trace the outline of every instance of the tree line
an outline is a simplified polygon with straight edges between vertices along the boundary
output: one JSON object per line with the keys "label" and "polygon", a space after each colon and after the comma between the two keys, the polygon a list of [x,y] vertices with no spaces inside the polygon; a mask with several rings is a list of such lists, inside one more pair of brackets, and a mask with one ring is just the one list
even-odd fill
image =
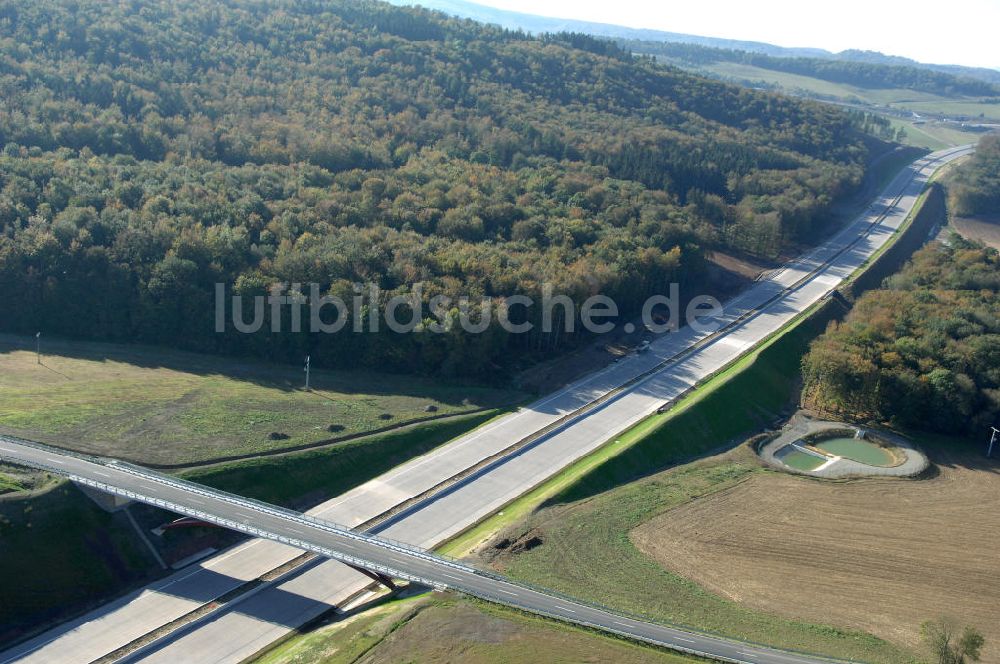
{"label": "tree line", "polygon": [[854,417],[890,420],[901,425],[952,434],[979,434],[1000,418],[1000,256],[996,251],[955,238],[949,246],[932,244],[918,252],[904,270],[887,280],[884,288],[863,294],[842,323],[835,323],[813,343],[803,362],[803,403],[809,407]]}
{"label": "tree line", "polygon": [[956,170],[949,179],[949,201],[953,213],[962,216],[988,215],[993,216],[1000,213],[1000,135],[990,134],[980,139],[977,149],[969,161]]}

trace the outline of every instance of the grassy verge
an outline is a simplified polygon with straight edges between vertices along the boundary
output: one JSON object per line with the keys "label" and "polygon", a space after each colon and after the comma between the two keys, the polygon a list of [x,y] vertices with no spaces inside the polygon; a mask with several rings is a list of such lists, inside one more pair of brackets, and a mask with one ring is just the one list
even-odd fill
{"label": "grassy verge", "polygon": [[[394,424],[508,404],[522,397],[513,391],[457,384],[448,385],[421,378],[364,372],[312,372],[313,392],[302,391],[302,368],[201,355],[147,347],[42,339],[43,364],[37,364],[33,339],[0,334],[0,431],[93,453],[149,464],[193,463],[283,449],[374,431]],[[286,438],[271,440],[273,432]]]}
{"label": "grassy verge", "polygon": [[186,471],[179,475],[187,479],[244,496],[282,505],[298,504],[305,497],[309,503],[316,503],[328,497],[336,496],[479,426],[507,412],[503,410],[491,411],[417,426],[402,431],[376,435],[329,448],[291,454],[229,463]]}
{"label": "grassy verge", "polygon": [[14,478],[0,473],[0,494],[10,492],[21,491],[24,487]]}
{"label": "grassy verge", "polygon": [[255,660],[259,664],[348,664],[354,662],[431,662],[460,661],[466,664],[495,664],[515,662],[549,662],[553,663],[610,662],[625,664],[679,664],[701,661],[631,643],[470,599],[434,594],[387,602],[363,613],[288,640]]}

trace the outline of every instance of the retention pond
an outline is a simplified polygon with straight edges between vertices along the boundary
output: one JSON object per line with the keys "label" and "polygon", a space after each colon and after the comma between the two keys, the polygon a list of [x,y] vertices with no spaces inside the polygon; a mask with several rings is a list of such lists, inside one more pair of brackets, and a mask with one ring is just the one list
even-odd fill
{"label": "retention pond", "polygon": [[825,452],[871,466],[886,467],[894,465],[894,457],[884,448],[866,440],[855,438],[840,437],[814,442],[813,446]]}

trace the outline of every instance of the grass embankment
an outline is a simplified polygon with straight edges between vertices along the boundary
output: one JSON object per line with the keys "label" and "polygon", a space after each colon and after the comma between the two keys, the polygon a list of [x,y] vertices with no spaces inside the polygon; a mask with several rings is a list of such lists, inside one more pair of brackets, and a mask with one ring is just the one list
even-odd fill
{"label": "grass embankment", "polygon": [[184,478],[243,496],[282,505],[298,504],[304,496],[311,504],[341,494],[415,457],[425,453],[477,427],[506,412],[501,409],[415,426],[401,431],[375,435],[333,447],[291,454],[229,463],[186,471],[180,474]]}
{"label": "grass embankment", "polygon": [[515,662],[543,662],[574,664],[581,662],[614,662],[624,664],[682,664],[701,661],[624,641],[473,600],[446,595],[428,595],[392,601],[339,622],[290,639],[255,661],[259,664],[348,664],[359,661],[374,663],[461,661],[466,664],[495,664]]}
{"label": "grass embankment", "polygon": [[19,491],[23,489],[23,486],[14,478],[0,473],[0,494],[11,492]]}
{"label": "grass embankment", "polygon": [[[43,365],[37,364],[33,339],[0,334],[0,431],[93,453],[149,464],[182,464],[278,450],[372,431],[403,422],[512,403],[522,397],[514,391],[466,385],[448,385],[414,377],[361,372],[312,371],[313,393],[302,390],[302,368],[144,347],[42,339]],[[270,441],[270,433],[284,434],[288,438]]]}

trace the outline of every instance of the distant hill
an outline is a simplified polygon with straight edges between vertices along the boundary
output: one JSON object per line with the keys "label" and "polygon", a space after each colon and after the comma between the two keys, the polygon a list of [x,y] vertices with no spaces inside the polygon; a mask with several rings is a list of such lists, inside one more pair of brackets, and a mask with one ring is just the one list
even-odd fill
{"label": "distant hill", "polygon": [[880,52],[850,49],[830,56],[835,59],[847,61],[877,64],[916,67],[961,76],[974,78],[996,84],[1000,84],[1000,71],[994,69],[944,64],[931,64],[923,63],[904,57],[887,55]]}
{"label": "distant hill", "polygon": [[616,25],[548,17],[497,9],[462,0],[388,0],[394,5],[419,5],[461,17],[537,34],[549,32],[578,32],[618,40],[679,43],[734,50],[785,58],[805,57],[875,64],[906,66],[941,72],[958,76],[969,77],[995,84],[1000,84],[1000,70],[957,65],[921,63],[904,57],[887,55],[878,52],[851,49],[836,53],[820,48],[789,48],[761,42],[717,38],[655,30],[630,28]]}
{"label": "distant hill", "polygon": [[[878,58],[854,59],[803,57],[780,57],[743,50],[715,48],[697,45],[657,41],[627,41],[619,40],[619,44],[631,52],[655,56],[673,64],[684,66],[694,66],[725,62],[741,64],[870,89],[905,89],[948,97],[1000,97],[1000,86],[977,78],[934,70],[914,65],[879,63]],[[893,63],[897,59],[885,58]],[[914,62],[899,58],[904,62]]]}
{"label": "distant hill", "polygon": [[831,56],[830,52],[821,49],[807,48],[787,48],[761,42],[706,37],[658,30],[632,28],[610,24],[559,18],[554,18],[498,9],[462,0],[387,0],[392,4],[399,6],[419,6],[444,12],[451,15],[501,26],[508,29],[524,31],[535,34],[566,32],[575,32],[619,40],[661,41],[694,44],[711,47],[743,50],[785,57],[812,56],[816,57]]}

